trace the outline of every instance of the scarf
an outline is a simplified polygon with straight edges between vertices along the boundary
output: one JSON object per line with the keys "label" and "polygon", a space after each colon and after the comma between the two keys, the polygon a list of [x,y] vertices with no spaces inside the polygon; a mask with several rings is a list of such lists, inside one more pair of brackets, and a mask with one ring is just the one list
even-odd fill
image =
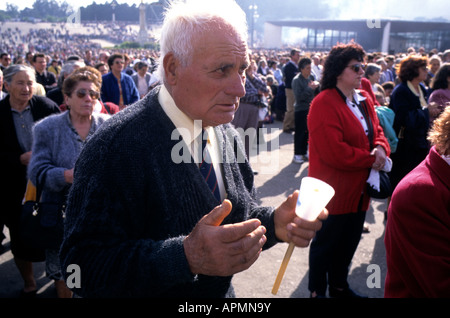
{"label": "scarf", "polygon": [[419,87],[419,92],[417,92],[415,88],[411,82],[409,81],[407,81],[407,85],[410,90],[417,96],[419,97],[420,103],[422,107],[427,107],[428,105],[426,101],[422,90]]}

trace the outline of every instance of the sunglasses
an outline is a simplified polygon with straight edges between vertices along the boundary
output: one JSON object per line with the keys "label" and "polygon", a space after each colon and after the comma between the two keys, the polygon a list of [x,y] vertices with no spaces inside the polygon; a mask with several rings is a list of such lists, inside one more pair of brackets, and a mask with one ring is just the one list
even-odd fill
{"label": "sunglasses", "polygon": [[91,98],[96,100],[99,99],[100,95],[100,93],[96,91],[92,90],[83,89],[79,89],[79,90],[75,92],[78,98],[83,98],[88,94],[89,94]]}
{"label": "sunglasses", "polygon": [[366,65],[360,64],[355,64],[353,65],[349,65],[348,67],[352,69],[354,72],[358,73],[361,69],[364,70],[365,66]]}

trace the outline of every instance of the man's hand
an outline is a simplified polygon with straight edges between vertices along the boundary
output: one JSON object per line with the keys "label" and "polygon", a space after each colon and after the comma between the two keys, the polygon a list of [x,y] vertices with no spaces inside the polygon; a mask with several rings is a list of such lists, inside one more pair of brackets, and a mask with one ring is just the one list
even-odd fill
{"label": "man's hand", "polygon": [[31,159],[32,152],[30,151],[25,153],[24,153],[20,155],[19,159],[21,164],[27,166],[28,166],[29,163]]}
{"label": "man's hand", "polygon": [[325,220],[328,216],[328,212],[325,208],[316,220],[311,222],[307,221],[296,216],[295,211],[296,204],[299,193],[296,189],[275,211],[274,221],[275,225],[275,233],[277,238],[286,242],[291,242],[300,247],[305,247],[309,246],[310,241],[314,238],[316,231],[320,230],[322,224],[321,220]]}
{"label": "man's hand", "polygon": [[230,200],[224,200],[222,204],[213,209],[210,213],[204,216],[197,224],[193,230],[184,240],[184,250],[192,273],[214,276],[229,276],[249,268],[258,258],[267,239],[265,236],[266,230],[258,219],[253,219],[234,224],[220,225],[225,218],[231,211],[232,207]]}
{"label": "man's hand", "polygon": [[71,184],[73,184],[74,174],[74,168],[70,169],[64,170],[64,178],[66,182],[66,183]]}

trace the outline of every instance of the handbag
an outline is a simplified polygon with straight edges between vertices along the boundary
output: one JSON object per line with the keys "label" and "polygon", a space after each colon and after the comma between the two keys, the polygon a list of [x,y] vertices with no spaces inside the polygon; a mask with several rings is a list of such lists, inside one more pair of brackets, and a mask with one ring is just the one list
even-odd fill
{"label": "handbag", "polygon": [[[372,198],[379,199],[386,199],[392,195],[393,190],[388,173],[386,171],[380,170],[379,173],[380,187],[379,191],[367,182],[367,191],[368,195]],[[367,124],[368,128],[368,137],[371,150],[373,147],[373,139],[374,129],[372,125],[365,101],[358,105],[358,106]]]}
{"label": "handbag", "polygon": [[367,191],[368,195],[372,198],[379,199],[385,199],[391,196],[393,191],[393,190],[388,173],[386,171],[381,170],[379,173],[380,185],[380,189],[379,191],[377,190],[372,186],[368,183],[367,186]]}
{"label": "handbag", "polygon": [[[34,187],[30,180],[28,183],[23,205],[19,230],[20,235],[25,244],[32,247],[42,249],[59,249],[62,242],[63,234],[63,224],[65,216],[65,203],[60,203],[40,202],[42,190],[40,186]],[[33,192],[35,190],[35,197],[30,197],[29,192]],[[45,177],[44,177],[41,184],[45,184]]]}

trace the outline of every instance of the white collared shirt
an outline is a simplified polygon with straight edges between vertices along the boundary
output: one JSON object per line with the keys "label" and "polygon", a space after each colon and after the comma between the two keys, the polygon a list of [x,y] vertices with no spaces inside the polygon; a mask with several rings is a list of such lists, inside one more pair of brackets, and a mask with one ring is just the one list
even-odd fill
{"label": "white collared shirt", "polygon": [[[166,114],[173,123],[186,144],[195,163],[200,164],[202,161],[199,156],[201,147],[201,142],[199,136],[202,130],[201,121],[195,121],[188,116],[177,107],[172,97],[165,86],[162,84],[158,98],[160,104]],[[223,157],[222,150],[219,146],[217,137],[213,127],[208,127],[204,129],[208,132],[208,139],[207,148],[210,154],[217,180],[221,198],[222,201],[226,196],[221,165],[222,160],[219,159]]]}
{"label": "white collared shirt", "polygon": [[[363,115],[357,105],[351,100],[347,97],[346,102],[349,108],[361,124],[364,130],[367,136],[369,132],[368,127]],[[353,91],[353,98],[359,105],[362,101],[366,100],[366,97],[362,96],[357,93],[357,91]]]}

